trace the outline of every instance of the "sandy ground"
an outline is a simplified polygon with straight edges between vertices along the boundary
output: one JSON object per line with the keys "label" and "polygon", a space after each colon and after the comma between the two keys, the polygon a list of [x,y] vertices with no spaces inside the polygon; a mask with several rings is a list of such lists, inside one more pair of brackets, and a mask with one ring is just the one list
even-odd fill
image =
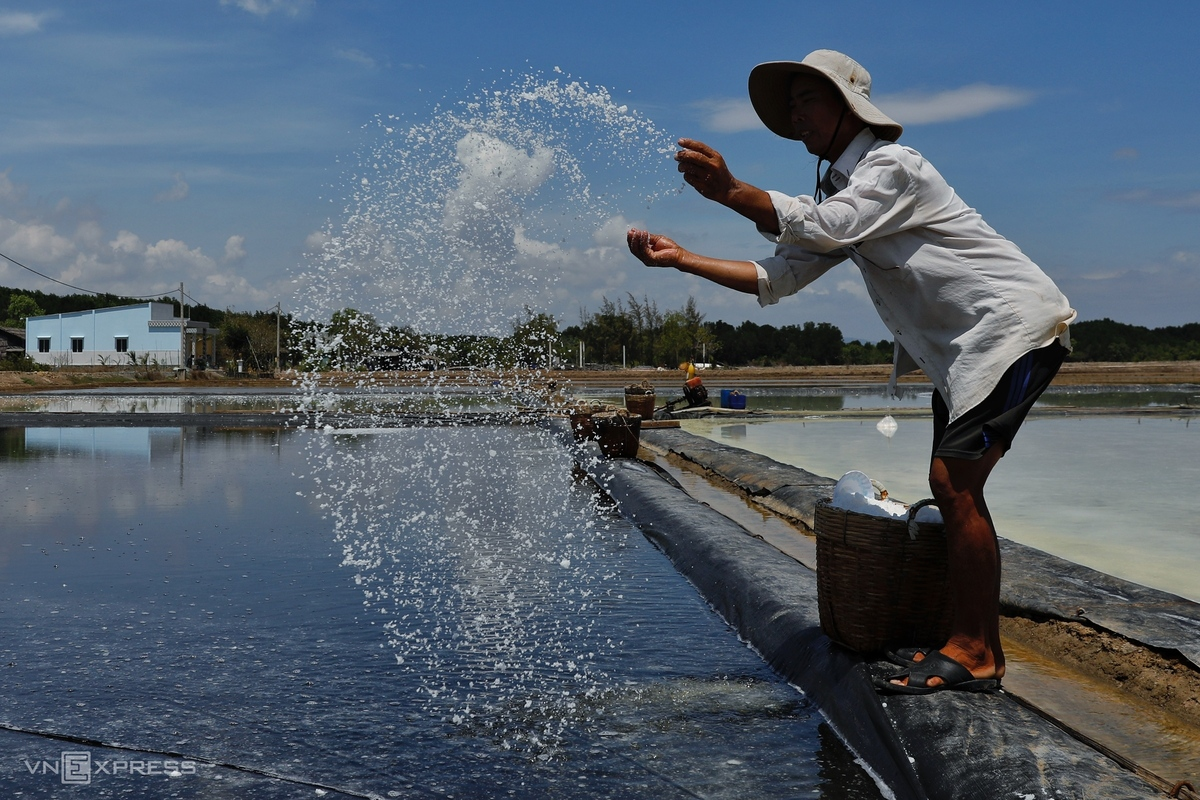
{"label": "sandy ground", "polygon": [[[72,368],[34,372],[0,372],[0,393],[19,393],[76,388],[167,386],[280,388],[294,386],[297,376],[287,373],[277,378],[231,378],[215,372],[182,380],[165,373],[157,380],[148,380],[122,368]],[[890,372],[889,365],[756,368],[723,368],[701,371],[705,383],[713,386],[794,385],[852,382],[886,383]],[[1200,361],[1118,363],[1091,362],[1065,364],[1055,381],[1055,385],[1200,384]],[[677,370],[632,369],[628,370],[568,370],[519,374],[540,383],[552,380],[560,385],[611,386],[616,387],[647,381],[656,386],[678,387],[682,374]],[[458,371],[433,374],[423,372],[374,374],[376,384],[417,385],[433,382],[477,383],[490,377],[491,373]],[[328,376],[327,383],[354,385],[362,375]],[[903,382],[924,382],[924,375],[918,373],[904,377]]]}

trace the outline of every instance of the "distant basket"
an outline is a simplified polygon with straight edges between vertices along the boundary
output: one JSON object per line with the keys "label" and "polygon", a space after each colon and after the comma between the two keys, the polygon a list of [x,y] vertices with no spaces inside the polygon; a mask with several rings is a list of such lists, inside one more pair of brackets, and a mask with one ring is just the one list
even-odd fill
{"label": "distant basket", "polygon": [[636,394],[630,393],[627,389],[624,399],[626,409],[632,414],[636,414],[642,418],[648,420],[653,418],[656,400],[656,396],[652,391],[647,394]]}
{"label": "distant basket", "polygon": [[931,500],[912,505],[908,520],[879,517],[833,507],[827,499],[816,504],[815,521],[819,617],[822,630],[833,640],[859,653],[876,653],[895,646],[942,646],[948,637],[951,622],[945,529],[941,523],[913,523],[910,537],[910,523],[919,509]]}

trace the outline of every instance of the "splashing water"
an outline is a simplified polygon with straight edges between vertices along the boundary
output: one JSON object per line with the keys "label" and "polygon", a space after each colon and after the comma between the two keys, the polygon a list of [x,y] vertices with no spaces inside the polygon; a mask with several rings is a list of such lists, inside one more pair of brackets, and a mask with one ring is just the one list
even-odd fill
{"label": "splashing water", "polygon": [[611,677],[594,664],[598,655],[610,655],[621,643],[597,624],[611,590],[604,583],[613,576],[606,554],[622,540],[608,538],[592,492],[572,482],[569,455],[547,443],[546,432],[537,428],[460,427],[444,429],[412,428],[371,433],[314,434],[320,446],[309,450],[317,488],[312,494],[332,523],[344,561],[364,595],[364,607],[396,657],[396,668],[418,676],[424,709],[446,721],[494,737],[505,747],[552,748],[562,732],[605,692]]}
{"label": "splashing water", "polygon": [[[571,458],[546,441],[546,431],[528,428],[467,426],[349,435],[330,430],[311,437],[307,453],[314,490],[370,611],[395,655],[397,668],[420,676],[422,706],[453,725],[492,736],[505,747],[531,748],[545,754],[613,680],[595,661],[621,643],[598,627],[612,570],[602,557],[609,546],[595,495],[571,481]],[[397,117],[378,117],[367,131],[374,135],[349,173],[344,218],[330,225],[320,249],[299,281],[307,307],[298,317],[321,320],[346,307],[370,314],[381,324],[429,333],[509,334],[514,316],[524,308],[545,309],[562,297],[573,297],[605,258],[624,257],[625,209],[671,191],[662,162],[674,144],[647,120],[614,101],[606,90],[573,81],[525,76],[438,111],[430,121],[404,126]],[[340,403],[332,382],[314,370],[302,380],[309,411],[333,410]],[[443,378],[430,374],[423,385],[445,422],[451,408]],[[369,396],[377,384],[374,373],[359,371],[350,381]],[[332,353],[343,343],[330,336],[316,345]],[[388,410],[380,405],[371,418],[386,425]]]}
{"label": "splashing water", "polygon": [[615,101],[606,89],[567,79],[525,75],[435,112],[430,120],[407,125],[397,116],[381,116],[365,129],[369,138],[346,177],[348,195],[343,219],[328,226],[320,249],[299,281],[310,318],[326,317],[338,308],[351,307],[373,314],[380,323],[407,326],[424,333],[508,334],[508,325],[523,308],[546,309],[565,299],[578,298],[581,285],[593,286],[598,264],[623,254],[627,210],[675,190],[663,165],[675,143],[648,120]]}

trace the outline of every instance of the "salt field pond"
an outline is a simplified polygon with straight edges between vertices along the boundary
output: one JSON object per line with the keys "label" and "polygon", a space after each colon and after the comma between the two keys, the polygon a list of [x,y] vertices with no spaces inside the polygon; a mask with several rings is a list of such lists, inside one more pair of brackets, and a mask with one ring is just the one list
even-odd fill
{"label": "salt field pond", "polygon": [[[1197,515],[1197,488],[1200,484],[1200,419],[1193,412],[1172,414],[1169,407],[1195,402],[1196,386],[1051,389],[1020,432],[1012,449],[1001,461],[988,482],[988,503],[1002,536],[1125,579],[1200,602],[1200,519]],[[931,417],[910,412],[928,407],[928,397],[918,388],[895,402],[879,387],[872,390],[837,391],[748,390],[748,406],[806,412],[785,418],[687,420],[683,424],[687,431],[834,478],[852,470],[863,470],[884,484],[895,498],[910,502],[929,496],[926,475],[932,431]],[[895,431],[888,436],[876,427],[884,416],[897,411]],[[863,410],[852,416],[830,413]],[[1122,413],[1082,413],[1118,409]]]}
{"label": "salt field pond", "polygon": [[414,428],[350,435],[308,431],[52,427],[3,431],[0,557],[0,657],[5,693],[0,791],[7,797],[341,797],[880,797],[877,788],[802,695],[779,678],[719,620],[661,554],[609,508],[591,484],[572,478],[572,458],[542,430],[529,427]]}

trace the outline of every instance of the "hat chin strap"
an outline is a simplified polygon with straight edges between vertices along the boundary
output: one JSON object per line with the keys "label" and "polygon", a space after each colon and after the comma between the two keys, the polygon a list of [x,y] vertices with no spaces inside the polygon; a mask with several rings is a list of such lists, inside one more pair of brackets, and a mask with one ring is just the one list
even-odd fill
{"label": "hat chin strap", "polygon": [[818,158],[816,170],[816,185],[814,191],[814,198],[819,204],[825,197],[824,193],[821,188],[821,166],[822,162],[828,160],[828,156],[836,141],[847,111],[847,106],[843,103],[843,107],[833,133],[824,151]]}

